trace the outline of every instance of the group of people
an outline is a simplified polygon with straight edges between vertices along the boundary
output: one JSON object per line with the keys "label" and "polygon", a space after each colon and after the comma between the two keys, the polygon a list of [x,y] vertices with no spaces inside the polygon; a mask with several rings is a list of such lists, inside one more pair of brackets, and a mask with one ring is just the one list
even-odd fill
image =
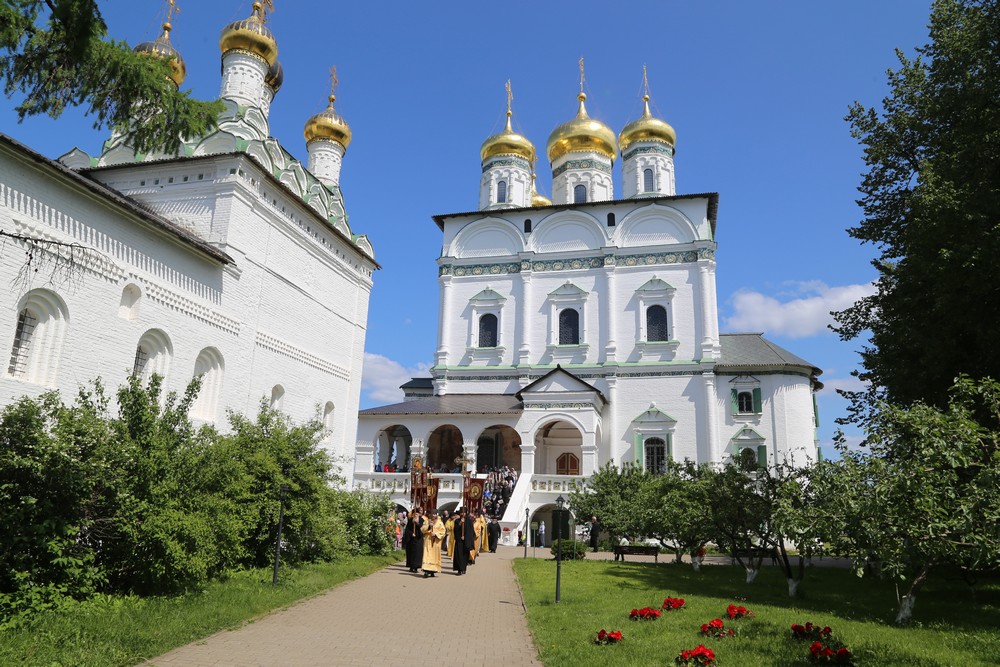
{"label": "group of people", "polygon": [[442,571],[442,553],[446,554],[452,561],[452,568],[458,576],[466,573],[468,565],[474,564],[479,554],[486,552],[495,552],[500,538],[501,530],[498,520],[488,518],[483,510],[473,516],[464,508],[460,508],[452,515],[447,510],[439,514],[437,510],[425,511],[419,507],[406,515],[406,522],[400,536],[400,542],[406,553],[406,567],[412,574],[422,570],[424,578],[431,578]]}
{"label": "group of people", "polygon": [[485,470],[487,474],[484,490],[484,510],[488,517],[499,519],[503,517],[517,481],[518,472],[509,466],[504,466]]}

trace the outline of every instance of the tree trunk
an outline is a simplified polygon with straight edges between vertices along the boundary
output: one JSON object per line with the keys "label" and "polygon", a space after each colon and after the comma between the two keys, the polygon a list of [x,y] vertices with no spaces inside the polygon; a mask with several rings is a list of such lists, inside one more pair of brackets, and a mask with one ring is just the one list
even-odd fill
{"label": "tree trunk", "polygon": [[754,570],[752,567],[746,567],[746,584],[752,584],[756,578],[759,572],[759,568]]}
{"label": "tree trunk", "polygon": [[696,555],[691,557],[691,561],[694,572],[700,572],[700,568],[702,560],[702,558]]}
{"label": "tree trunk", "polygon": [[915,604],[917,594],[926,581],[932,565],[926,564],[920,571],[913,581],[908,591],[900,600],[898,613],[895,621],[897,625],[904,625],[908,624],[912,616],[912,611]]}
{"label": "tree trunk", "polygon": [[800,581],[793,578],[787,578],[788,588],[788,594],[791,599],[797,597],[797,591]]}

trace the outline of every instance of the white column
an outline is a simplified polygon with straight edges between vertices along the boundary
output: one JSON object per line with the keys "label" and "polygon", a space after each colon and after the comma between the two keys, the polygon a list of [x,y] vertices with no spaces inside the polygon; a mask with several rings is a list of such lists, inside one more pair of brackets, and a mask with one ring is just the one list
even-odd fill
{"label": "white column", "polygon": [[584,441],[581,447],[582,453],[581,470],[581,474],[588,477],[594,474],[598,468],[598,450],[595,433],[584,433]]}
{"label": "white column", "polygon": [[308,159],[308,170],[322,182],[329,187],[338,187],[343,158],[346,150],[339,142],[328,140],[318,139],[312,141],[307,145]]}
{"label": "white column", "polygon": [[448,364],[448,347],[446,339],[448,328],[451,323],[452,315],[450,307],[451,301],[451,285],[453,278],[450,274],[451,269],[448,266],[447,273],[439,277],[440,288],[439,307],[438,346],[436,357],[436,365],[440,367],[446,367]]}
{"label": "white column", "polygon": [[605,273],[606,289],[604,301],[604,309],[603,318],[607,325],[608,332],[605,347],[605,362],[614,362],[616,359],[616,333],[618,317],[615,272],[615,265],[610,265],[605,268]]}
{"label": "white column", "polygon": [[705,413],[706,424],[703,430],[706,440],[705,454],[709,457],[708,461],[713,463],[721,461],[721,449],[719,445],[718,430],[718,399],[716,385],[716,376],[714,372],[705,372],[703,376],[705,387],[705,394],[706,408]]}
{"label": "white column", "polygon": [[521,474],[533,474],[535,471],[535,456],[536,446],[533,444],[528,445],[523,443],[530,441],[531,433],[521,433],[522,444],[521,447]]}
{"label": "white column", "polygon": [[719,359],[721,355],[721,347],[719,337],[719,320],[717,300],[716,273],[716,265],[714,260],[708,260],[709,298],[710,314],[709,323],[711,327],[710,334],[713,344],[713,355],[715,359]]}
{"label": "white column", "polygon": [[714,350],[716,342],[712,337],[713,330],[717,328],[717,323],[713,328],[712,321],[712,308],[713,298],[710,279],[710,268],[707,260],[698,261],[699,281],[699,314],[701,318],[702,337],[700,354],[699,359],[709,359],[714,358]]}
{"label": "white column", "polygon": [[609,460],[620,461],[622,453],[621,442],[618,438],[617,412],[618,408],[617,401],[617,377],[607,377],[605,380],[607,384],[607,397],[608,401],[607,410],[608,417],[606,427],[603,431],[605,439],[608,443],[608,452]]}
{"label": "white column", "polygon": [[264,111],[264,102],[265,88],[270,89],[265,82],[265,79],[269,66],[263,59],[242,51],[231,50],[223,55],[222,64],[222,82],[219,97],[233,100],[242,106],[255,107]]}
{"label": "white column", "polygon": [[515,366],[527,365],[531,364],[531,347],[530,343],[531,327],[531,271],[525,271],[523,261],[520,276],[520,287],[518,320],[516,328],[520,337],[515,362]]}

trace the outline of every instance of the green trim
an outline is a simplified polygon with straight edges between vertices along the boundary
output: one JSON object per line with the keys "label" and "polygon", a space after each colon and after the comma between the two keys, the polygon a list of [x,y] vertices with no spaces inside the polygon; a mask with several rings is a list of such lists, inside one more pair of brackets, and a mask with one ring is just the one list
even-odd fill
{"label": "green trim", "polygon": [[760,387],[755,387],[752,391],[753,410],[755,414],[762,414],[762,395]]}
{"label": "green trim", "polygon": [[760,467],[767,467],[767,449],[766,445],[758,445],[756,449],[757,458],[757,462]]}

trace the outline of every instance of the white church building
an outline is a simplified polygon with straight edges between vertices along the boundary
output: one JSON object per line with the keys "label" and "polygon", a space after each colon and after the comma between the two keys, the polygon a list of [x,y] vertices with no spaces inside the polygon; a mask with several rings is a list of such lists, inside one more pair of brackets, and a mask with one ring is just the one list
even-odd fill
{"label": "white church building", "polygon": [[[0,134],[0,230],[27,240],[5,240],[0,282],[17,287],[4,290],[0,334],[9,351],[0,374],[0,403],[57,388],[66,401],[97,376],[114,388],[130,374],[162,374],[166,390],[181,392],[195,375],[203,375],[203,386],[192,417],[225,428],[226,409],[253,416],[263,398],[298,422],[320,417],[326,427],[325,443],[333,455],[353,456],[369,297],[376,264],[371,243],[349,227],[339,184],[341,163],[351,138],[350,128],[335,111],[332,94],[328,107],[304,121],[308,164],[298,161],[269,132],[268,113],[282,82],[277,43],[257,2],[250,17],[224,27],[220,40],[222,75],[220,96],[226,108],[209,136],[186,138],[178,154],[141,154],[114,135],[95,156],[76,148],[55,162]],[[183,59],[171,45],[169,18],[159,39],[135,47],[137,51],[170,60],[172,85],[180,86],[186,73]],[[26,250],[33,251],[33,265],[24,265]]]}
{"label": "white church building", "polygon": [[[582,85],[576,116],[553,130],[546,147],[552,171],[552,202],[537,193],[534,182],[535,147],[511,128],[509,103],[506,129],[483,142],[479,210],[434,216],[443,236],[438,266],[440,301],[438,344],[431,378],[417,378],[403,386],[405,402],[360,411],[354,480],[357,486],[391,493],[402,506],[409,505],[409,474],[380,471],[387,462],[403,467],[417,457],[440,474],[439,508],[452,508],[461,500],[461,475],[454,472],[456,460],[474,461],[477,470],[508,464],[521,474],[501,522],[510,541],[526,518],[547,520],[557,497],[584,486],[595,470],[608,463],[633,463],[655,472],[668,459],[719,462],[749,448],[761,463],[789,462],[800,466],[817,459],[815,393],[821,387],[818,368],[755,333],[720,334],[716,287],[717,195],[675,193],[674,129],[650,113],[647,94],[644,113],[617,134],[587,113]],[[612,167],[620,155],[623,192],[620,199],[613,192]]]}

